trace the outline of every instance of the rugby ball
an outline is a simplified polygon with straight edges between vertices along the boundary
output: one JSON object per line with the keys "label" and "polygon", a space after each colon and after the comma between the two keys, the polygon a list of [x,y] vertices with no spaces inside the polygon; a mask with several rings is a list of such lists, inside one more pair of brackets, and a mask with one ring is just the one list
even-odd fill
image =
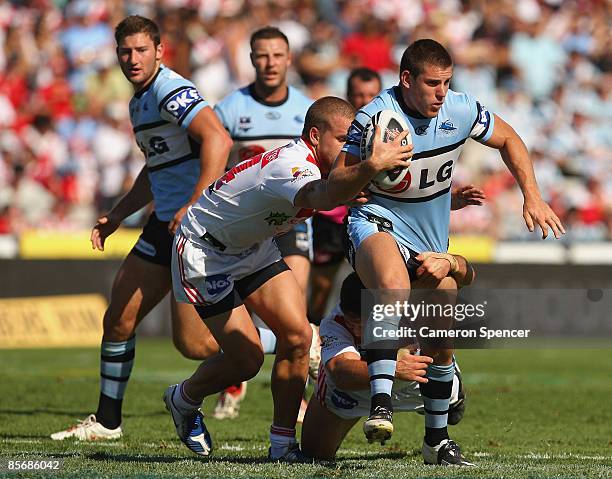
{"label": "rugby ball", "polygon": [[[393,141],[395,137],[404,131],[408,131],[408,135],[402,140],[402,145],[407,145],[412,143],[408,125],[403,115],[393,110],[387,109],[380,111],[373,115],[366,126],[362,135],[360,147],[360,155],[362,161],[367,161],[370,157],[372,153],[372,146],[376,125],[380,126],[383,143]],[[406,179],[410,180],[409,167],[407,166],[385,171],[378,174],[373,178],[372,183],[380,190],[394,193],[397,188],[403,189]]]}

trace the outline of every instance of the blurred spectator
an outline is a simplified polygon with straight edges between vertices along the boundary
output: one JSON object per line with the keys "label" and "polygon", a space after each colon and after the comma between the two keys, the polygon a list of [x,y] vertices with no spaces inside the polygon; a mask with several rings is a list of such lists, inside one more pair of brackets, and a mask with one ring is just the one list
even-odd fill
{"label": "blurred spectator", "polygon": [[394,70],[394,64],[391,57],[391,52],[392,44],[386,33],[382,27],[383,23],[375,17],[368,16],[364,16],[359,31],[349,34],[344,40],[342,46],[342,53],[348,69],[353,69],[360,66],[364,66],[380,73],[387,70]]}
{"label": "blurred spectator", "polygon": [[[610,4],[597,0],[568,1],[538,0],[413,0],[408,5],[402,0],[64,0],[60,1],[0,2],[0,234],[18,234],[33,227],[89,229],[102,209],[106,210],[127,189],[142,164],[141,153],[133,148],[126,107],[133,91],[116,66],[113,28],[127,14],[153,15],[162,27],[165,47],[164,62],[195,82],[212,105],[235,88],[252,81],[248,39],[253,30],[269,24],[280,27],[288,35],[295,58],[289,81],[315,98],[328,94],[343,95],[349,69],[365,65],[382,74],[384,88],[397,82],[397,63],[408,42],[430,36],[449,46],[455,60],[453,88],[471,93],[491,110],[500,114],[519,132],[530,149],[541,190],[570,230],[566,241],[612,239],[612,79],[609,40]],[[484,206],[467,208],[452,215],[451,232],[488,234],[500,239],[535,239],[522,224],[521,205],[512,178],[493,154],[469,141],[455,170],[456,185],[474,183],[485,189],[488,200]]]}

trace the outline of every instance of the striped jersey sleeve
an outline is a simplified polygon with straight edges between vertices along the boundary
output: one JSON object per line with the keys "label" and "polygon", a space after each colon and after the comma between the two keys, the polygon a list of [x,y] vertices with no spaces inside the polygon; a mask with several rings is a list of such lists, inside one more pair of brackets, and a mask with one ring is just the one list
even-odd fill
{"label": "striped jersey sleeve", "polygon": [[483,143],[490,139],[493,133],[494,125],[494,116],[486,107],[469,95],[466,95],[467,97],[473,119],[471,129],[469,134],[470,138]]}
{"label": "striped jersey sleeve", "polygon": [[208,105],[206,101],[201,96],[194,84],[177,74],[172,72],[166,82],[161,83],[159,87],[156,91],[156,99],[161,118],[183,128],[187,128],[200,110]]}

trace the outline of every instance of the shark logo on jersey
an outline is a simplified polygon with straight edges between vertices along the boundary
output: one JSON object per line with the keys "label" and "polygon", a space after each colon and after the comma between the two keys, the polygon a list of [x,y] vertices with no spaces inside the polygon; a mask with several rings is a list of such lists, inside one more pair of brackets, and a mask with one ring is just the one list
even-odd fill
{"label": "shark logo on jersey", "polygon": [[422,125],[415,128],[415,134],[421,136],[425,135],[430,125],[428,124],[426,125]]}
{"label": "shark logo on jersey", "polygon": [[458,131],[457,129],[453,124],[450,119],[446,119],[448,120],[443,121],[441,125],[437,128],[440,130],[445,134],[450,136],[455,135],[459,132]]}
{"label": "shark logo on jersey", "polygon": [[245,132],[253,128],[251,116],[241,116],[239,119],[239,129]]}
{"label": "shark logo on jersey", "polygon": [[287,220],[291,218],[292,217],[282,212],[270,212],[270,214],[265,218],[264,219],[270,226],[274,225],[275,226],[280,226],[284,224]]}
{"label": "shark logo on jersey", "polygon": [[266,118],[272,120],[277,120],[281,118],[281,114],[277,112],[273,111],[268,111],[265,115]]}
{"label": "shark logo on jersey", "polygon": [[173,94],[165,103],[163,107],[166,111],[178,119],[182,118],[194,104],[203,101],[198,92],[193,86],[189,88],[185,88]]}

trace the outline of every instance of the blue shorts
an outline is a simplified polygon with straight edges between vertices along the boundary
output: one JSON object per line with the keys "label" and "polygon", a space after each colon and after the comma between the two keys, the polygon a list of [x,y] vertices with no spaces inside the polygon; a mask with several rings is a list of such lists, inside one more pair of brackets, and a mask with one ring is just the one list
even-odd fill
{"label": "blue shorts", "polygon": [[381,232],[385,232],[391,235],[395,241],[399,251],[403,258],[411,280],[412,281],[416,280],[416,270],[421,264],[414,259],[419,253],[402,244],[399,239],[394,233],[393,224],[390,220],[372,213],[351,209],[349,212],[347,230],[349,240],[347,246],[346,255],[347,259],[354,269],[355,267],[355,253],[365,239],[374,234]]}
{"label": "blue shorts", "polygon": [[172,246],[174,237],[168,230],[169,221],[160,221],[154,211],[150,216],[137,242],[132,249],[131,253],[149,262],[170,268],[171,264],[172,250]]}

